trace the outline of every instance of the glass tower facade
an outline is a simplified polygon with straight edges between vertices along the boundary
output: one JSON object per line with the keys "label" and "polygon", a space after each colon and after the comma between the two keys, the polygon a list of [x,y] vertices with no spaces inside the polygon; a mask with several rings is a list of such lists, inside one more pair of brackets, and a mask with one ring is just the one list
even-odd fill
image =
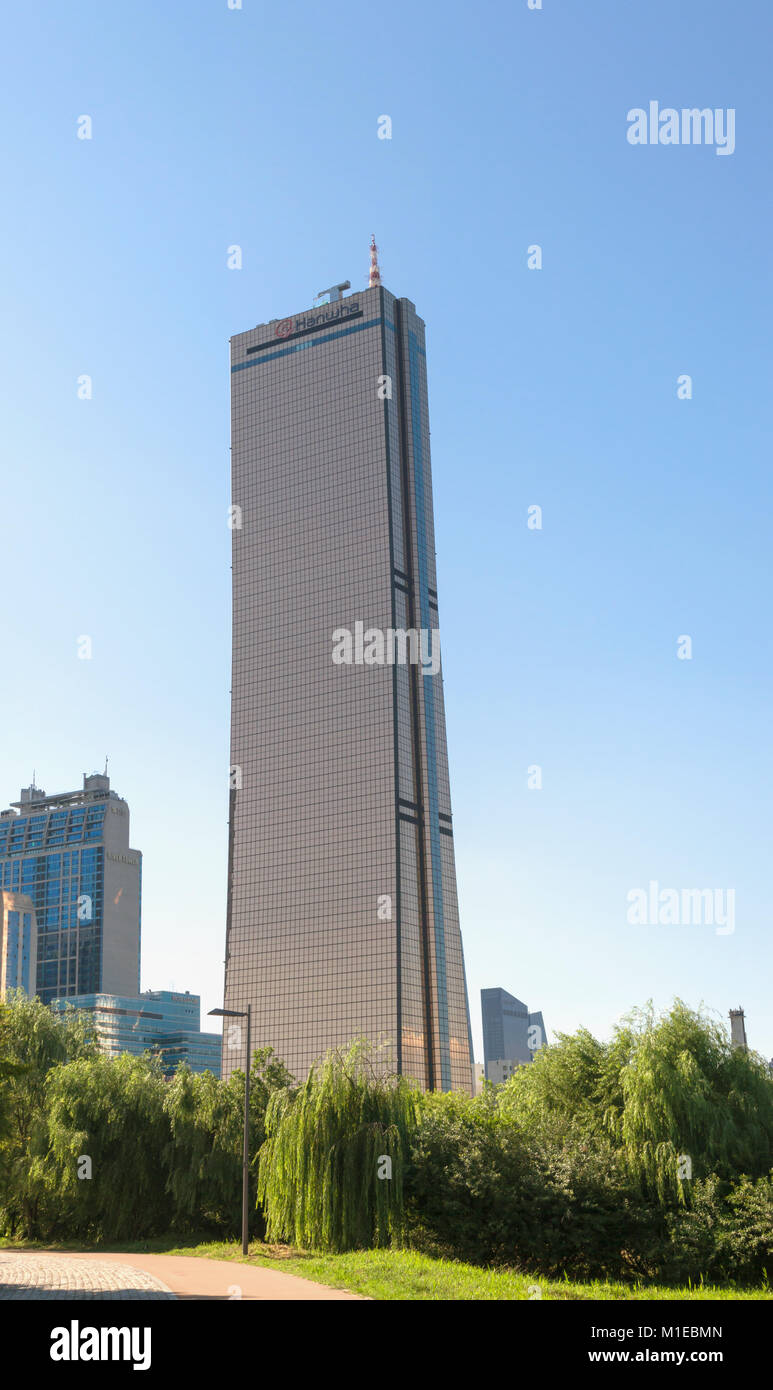
{"label": "glass tower facade", "polygon": [[[225,1008],[243,1011],[251,1003],[254,1046],[270,1045],[299,1078],[322,1053],[361,1034],[383,1044],[383,1063],[431,1089],[472,1089],[472,1052],[456,886],[442,679],[435,657],[438,623],[424,326],[412,303],[378,287],[258,328],[232,338],[233,643],[231,773]],[[223,1075],[244,1064],[244,1029],[224,1028]]]}
{"label": "glass tower facade", "polygon": [[52,796],[33,786],[22,790],[20,801],[0,815],[0,888],[29,895],[35,908],[38,929],[36,982],[32,990],[47,1004],[57,997],[103,990],[138,993],[139,988],[141,855],[129,847],[129,812],[127,804],[110,789],[109,777],[96,774],[84,777],[83,790]]}

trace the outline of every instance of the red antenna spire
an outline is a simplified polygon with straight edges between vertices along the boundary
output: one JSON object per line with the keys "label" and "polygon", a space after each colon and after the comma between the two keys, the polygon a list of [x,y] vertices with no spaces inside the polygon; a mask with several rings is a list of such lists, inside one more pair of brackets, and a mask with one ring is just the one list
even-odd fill
{"label": "red antenna spire", "polygon": [[375,235],[372,235],[370,246],[370,259],[369,288],[381,285],[381,276],[378,261],[378,248],[375,241]]}

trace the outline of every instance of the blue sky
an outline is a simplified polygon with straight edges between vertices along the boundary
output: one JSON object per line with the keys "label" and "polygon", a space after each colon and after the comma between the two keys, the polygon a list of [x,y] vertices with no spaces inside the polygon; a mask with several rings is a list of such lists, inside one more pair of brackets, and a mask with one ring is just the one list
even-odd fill
{"label": "blue sky", "polygon": [[[5,329],[2,340],[4,659],[1,785],[7,803],[32,776],[49,792],[72,788],[109,753],[113,786],[131,803],[133,844],[144,852],[143,987],[200,991],[204,1010],[222,1003],[230,656],[228,336],[308,306],[317,290],[343,279],[366,284],[370,232],[376,232],[386,287],[413,300],[427,324],[440,606],[461,912],[477,1055],[481,1057],[479,989],[500,984],[544,1012],[548,1033],[584,1025],[603,1036],[632,1004],[680,997],[718,1012],[743,1004],[751,1045],[773,1056],[769,869],[771,833],[770,440],[770,5],[660,0],[633,7],[611,0],[482,3],[271,5],[208,0],[62,5],[49,2],[8,11],[1,88],[6,214],[0,227]],[[629,925],[626,894],[653,879],[663,887],[735,889],[735,932],[719,936],[711,926]],[[629,145],[627,111],[659,106],[736,109],[736,149]],[[527,508],[543,507],[543,531],[527,529]],[[528,270],[527,247],[542,246],[543,270]],[[243,269],[227,269],[227,247],[243,247]],[[677,399],[679,375],[693,377],[693,399]],[[92,636],[93,659],[78,660],[76,639]],[[679,636],[692,637],[693,660],[677,660]],[[528,790],[527,768],[542,767],[543,790]],[[92,140],[77,139],[77,118],[92,116]],[[77,399],[80,375],[93,377],[92,400]],[[392,140],[377,139],[380,115],[392,117]]]}

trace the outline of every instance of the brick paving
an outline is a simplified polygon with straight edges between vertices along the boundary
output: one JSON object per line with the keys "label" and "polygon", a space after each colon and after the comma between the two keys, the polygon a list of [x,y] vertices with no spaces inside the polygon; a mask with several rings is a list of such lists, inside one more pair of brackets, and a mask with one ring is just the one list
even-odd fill
{"label": "brick paving", "polygon": [[127,1264],[60,1254],[36,1253],[8,1253],[0,1251],[0,1300],[95,1300],[175,1300],[176,1296],[167,1285],[150,1273]]}
{"label": "brick paving", "polygon": [[280,1301],[361,1300],[360,1296],[276,1270],[209,1258],[153,1254],[93,1253],[50,1253],[42,1251],[0,1251],[0,1301],[7,1299],[195,1299]]}

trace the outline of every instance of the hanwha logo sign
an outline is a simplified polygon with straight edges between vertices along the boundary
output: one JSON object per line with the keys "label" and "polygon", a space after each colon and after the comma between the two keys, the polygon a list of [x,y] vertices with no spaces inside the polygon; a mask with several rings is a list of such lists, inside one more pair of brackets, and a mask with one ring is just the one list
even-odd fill
{"label": "hanwha logo sign", "polygon": [[281,338],[286,338],[293,332],[294,326],[294,320],[289,318],[279,322],[275,329],[275,336]]}

